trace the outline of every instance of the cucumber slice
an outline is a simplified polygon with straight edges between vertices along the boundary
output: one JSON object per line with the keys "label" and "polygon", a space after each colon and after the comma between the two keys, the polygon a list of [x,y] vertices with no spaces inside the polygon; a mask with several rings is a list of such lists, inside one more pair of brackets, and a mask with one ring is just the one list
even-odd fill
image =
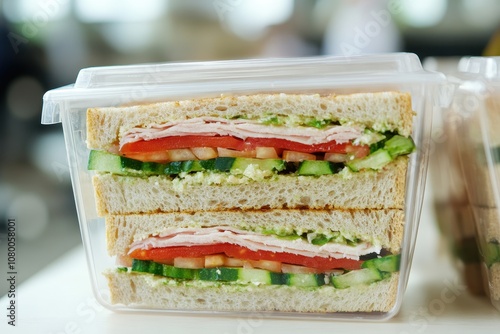
{"label": "cucumber slice", "polygon": [[397,156],[408,154],[412,153],[415,149],[415,145],[412,138],[410,137],[407,138],[399,135],[394,135],[393,137],[386,141],[384,147],[393,158]]}
{"label": "cucumber slice", "polygon": [[143,173],[147,175],[159,175],[164,174],[164,171],[166,167],[166,164],[162,164],[153,162],[142,162],[142,164],[141,168]]}
{"label": "cucumber slice", "polygon": [[271,284],[272,282],[271,278],[270,271],[265,270],[261,269],[250,269],[238,268],[238,278],[237,280],[241,282],[257,283],[264,284]]}
{"label": "cucumber slice", "polygon": [[248,166],[253,165],[257,165],[260,170],[271,171],[281,171],[285,170],[286,166],[284,161],[280,159],[266,159],[244,158],[235,158],[235,159],[231,167],[231,171],[239,170],[244,171]]}
{"label": "cucumber slice", "polygon": [[133,259],[132,271],[152,274],[172,278],[186,280],[194,280],[232,282],[263,284],[274,285],[287,285],[301,287],[318,287],[326,284],[326,275],[322,274],[294,274],[276,273],[261,269],[241,268],[232,268],[226,267],[197,269],[181,268],[149,261],[139,260]]}
{"label": "cucumber slice", "polygon": [[140,170],[142,163],[139,161],[126,158],[106,152],[102,151],[98,151],[92,150],[89,156],[88,166],[88,170],[92,170],[104,172],[109,172],[115,174],[124,175],[128,174],[125,168],[130,168]]}
{"label": "cucumber slice", "polygon": [[492,264],[500,261],[500,245],[497,243],[491,242],[487,242],[484,247],[483,254],[484,261],[488,267],[492,265]]}
{"label": "cucumber slice", "polygon": [[159,274],[155,274],[157,275],[174,278],[183,279],[198,279],[199,275],[199,274],[198,270],[194,269],[186,268],[180,268],[168,265],[161,265],[162,267],[162,272]]}
{"label": "cucumber slice", "polygon": [[230,157],[218,157],[220,158],[216,158],[214,164],[214,170],[216,170],[222,172],[226,172],[230,171],[236,158]]}
{"label": "cucumber slice", "polygon": [[371,268],[376,269],[382,272],[386,272],[390,273],[394,272],[399,271],[400,265],[400,255],[391,255],[383,257],[371,259],[366,261],[362,263],[362,268]]}
{"label": "cucumber slice", "polygon": [[200,280],[211,281],[235,281],[239,280],[240,273],[239,272],[240,268],[205,268],[203,269],[199,269],[199,276],[198,276]]}
{"label": "cucumber slice", "polygon": [[183,161],[182,164],[181,168],[182,172],[194,172],[203,171],[205,168],[202,166],[200,161],[198,160],[186,160],[188,161]]}
{"label": "cucumber slice", "polygon": [[377,269],[373,268],[363,268],[365,269],[354,270],[342,275],[332,275],[330,278],[333,286],[339,289],[343,289],[348,288],[354,286],[370,284],[371,283],[382,280],[383,278],[382,274]]}
{"label": "cucumber slice", "polygon": [[210,171],[215,170],[215,163],[216,159],[210,159],[208,160],[203,160],[199,161],[200,167],[204,170]]}
{"label": "cucumber slice", "polygon": [[344,166],[342,163],[333,163],[328,161],[320,160],[305,160],[300,163],[298,170],[298,175],[313,175],[315,176],[332,174],[340,172]]}
{"label": "cucumber slice", "polygon": [[325,279],[326,278],[324,274],[287,274],[287,285],[301,287],[318,287],[326,284]]}
{"label": "cucumber slice", "polygon": [[149,273],[151,261],[147,261],[139,260],[134,259],[132,263],[132,271],[140,272],[144,272]]}
{"label": "cucumber slice", "polygon": [[381,168],[392,161],[393,159],[386,149],[380,149],[365,157],[360,159],[356,159],[348,162],[346,164],[352,171],[357,172],[362,169],[372,169],[377,170]]}
{"label": "cucumber slice", "polygon": [[179,174],[182,170],[182,162],[180,161],[174,161],[176,162],[172,162],[168,163],[164,169],[164,174],[171,175],[175,174],[173,175]]}
{"label": "cucumber slice", "polygon": [[107,172],[120,175],[153,175],[164,174],[164,169],[168,166],[165,164],[150,162],[145,162],[120,156],[103,151],[92,150],[89,155],[88,170],[93,170],[101,172]]}

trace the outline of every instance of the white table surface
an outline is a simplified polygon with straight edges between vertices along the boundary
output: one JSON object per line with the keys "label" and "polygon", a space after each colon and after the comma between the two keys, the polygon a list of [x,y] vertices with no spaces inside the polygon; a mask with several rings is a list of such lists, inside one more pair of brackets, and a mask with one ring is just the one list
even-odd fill
{"label": "white table surface", "polygon": [[369,323],[365,322],[338,322],[321,320],[287,319],[275,319],[254,315],[235,317],[168,314],[148,314],[114,313],[97,304],[92,292],[86,266],[83,248],[79,246],[30,279],[26,281],[17,288],[18,300],[17,327],[7,326],[6,309],[9,300],[4,296],[0,301],[1,316],[0,333],[121,333],[147,333],[151,330],[172,333],[215,333],[219,334],[234,333],[242,334],[307,332],[314,333],[342,333],[362,331],[369,333],[395,333],[402,334],[425,333],[500,333],[500,312],[493,308],[488,299],[476,297],[463,290],[463,286],[441,246],[427,195],[422,217],[411,274],[401,310],[395,317],[386,322]]}

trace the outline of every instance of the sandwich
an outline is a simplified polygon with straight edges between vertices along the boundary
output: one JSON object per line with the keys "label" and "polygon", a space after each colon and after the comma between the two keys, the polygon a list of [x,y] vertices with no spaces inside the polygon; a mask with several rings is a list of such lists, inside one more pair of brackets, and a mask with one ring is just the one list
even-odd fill
{"label": "sandwich", "polygon": [[349,312],[388,312],[395,307],[399,289],[399,271],[405,223],[405,198],[408,157],[416,148],[411,136],[413,115],[409,93],[389,92],[342,94],[256,94],[192,99],[122,107],[91,108],[87,110],[87,144],[90,151],[88,168],[92,171],[97,213],[105,219],[108,254],[116,258],[117,266],[106,271],[112,304],[158,309],[185,310],[306,312],[311,313]]}
{"label": "sandwich", "polygon": [[500,122],[499,110],[500,104],[500,99],[494,95],[483,100],[472,108],[484,107],[483,112],[476,109],[466,110],[467,114],[460,115],[468,117],[455,128],[455,135],[460,146],[460,156],[462,165],[463,175],[467,185],[467,190],[475,224],[475,238],[481,263],[481,273],[484,290],[496,308],[500,310],[500,222],[498,196],[500,173],[500,137],[496,127]]}

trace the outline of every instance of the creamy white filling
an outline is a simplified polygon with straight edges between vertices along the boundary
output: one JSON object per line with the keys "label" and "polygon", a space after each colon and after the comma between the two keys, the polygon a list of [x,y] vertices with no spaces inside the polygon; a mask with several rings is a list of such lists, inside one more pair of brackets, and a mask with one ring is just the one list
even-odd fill
{"label": "creamy white filling", "polygon": [[172,136],[185,136],[190,135],[213,136],[231,136],[245,140],[247,138],[270,138],[283,139],[303,144],[310,145],[325,143],[335,140],[339,144],[345,143],[358,138],[362,136],[363,128],[358,126],[336,125],[326,127],[322,129],[301,126],[297,127],[273,126],[263,124],[250,120],[230,120],[222,118],[208,117],[200,117],[186,120],[171,122],[162,125],[154,124],[146,128],[141,128],[137,127],[130,130],[120,139],[120,147],[126,144],[143,140],[152,140]]}
{"label": "creamy white filling", "polygon": [[254,251],[261,250],[275,252],[283,252],[311,257],[317,256],[326,258],[330,257],[340,259],[344,258],[358,260],[360,256],[372,253],[380,254],[381,246],[375,246],[367,242],[361,242],[353,246],[345,244],[329,243],[320,246],[311,244],[302,238],[298,238],[293,240],[282,239],[272,235],[264,235],[250,231],[246,231],[228,227],[211,227],[209,228],[182,228],[168,229],[159,235],[135,242],[131,245],[129,254],[138,249],[147,249],[178,246],[187,246],[210,245],[225,243],[242,246]]}

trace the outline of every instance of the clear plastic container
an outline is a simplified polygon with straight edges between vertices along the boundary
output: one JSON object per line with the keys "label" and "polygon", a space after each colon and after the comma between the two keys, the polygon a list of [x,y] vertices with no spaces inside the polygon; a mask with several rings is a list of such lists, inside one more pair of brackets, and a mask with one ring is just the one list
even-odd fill
{"label": "clear plastic container", "polygon": [[[441,241],[462,279],[466,284],[470,292],[477,295],[484,295],[483,280],[481,272],[481,261],[476,240],[475,223],[474,217],[468,196],[460,161],[460,145],[458,141],[456,130],[457,121],[462,119],[457,115],[458,111],[453,108],[446,107],[435,113],[433,120],[433,148],[429,154],[429,175],[432,188],[432,196],[435,216],[440,233]],[[423,65],[425,69],[442,72],[449,77],[457,76],[459,57],[433,58],[426,58]],[[450,98],[453,98],[454,83],[452,79],[447,85]]]}
{"label": "clear plastic container", "polygon": [[451,109],[456,117],[454,123],[454,134],[459,150],[460,159],[469,200],[476,226],[476,237],[482,262],[481,268],[483,273],[485,288],[494,306],[500,311],[500,217],[499,213],[500,205],[500,150],[500,133],[497,128],[500,123],[500,57],[472,57],[462,59],[458,67],[459,73],[449,79],[454,81],[457,87]]}
{"label": "clear plastic container", "polygon": [[[395,54],[346,57],[325,57],[251,60],[164,64],[91,68],[81,70],[75,84],[47,92],[44,97],[42,124],[50,124],[62,122],[81,231],[93,290],[98,301],[109,309],[119,311],[173,311],[172,309],[144,308],[139,305],[129,306],[110,303],[110,290],[102,272],[116,267],[115,258],[108,255],[106,248],[105,220],[97,214],[92,178],[95,172],[87,170],[90,151],[87,147],[86,112],[88,108],[146,104],[159,101],[174,101],[232,95],[248,95],[261,93],[310,94],[345,94],[367,92],[399,91],[411,94],[412,108],[415,112],[412,134],[417,150],[410,155],[404,191],[404,233],[401,245],[400,272],[394,304],[388,312],[349,312],[310,313],[265,311],[274,316],[304,316],[343,319],[385,320],[395,315],[400,308],[409,275],[423,199],[431,125],[431,112],[439,107],[440,97],[437,87],[443,83],[444,75],[424,71],[416,54]],[[213,311],[183,309],[176,311],[213,313]],[[218,314],[234,314],[234,312],[223,311]]]}

